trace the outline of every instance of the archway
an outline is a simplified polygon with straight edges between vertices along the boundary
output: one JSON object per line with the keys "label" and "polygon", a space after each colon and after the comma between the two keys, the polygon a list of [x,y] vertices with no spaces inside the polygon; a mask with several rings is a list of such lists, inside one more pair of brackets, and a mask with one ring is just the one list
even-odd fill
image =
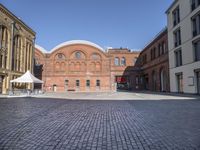
{"label": "archway", "polygon": [[167,78],[166,71],[162,68],[161,67],[160,74],[160,91],[162,92],[166,92],[167,88],[166,90]]}

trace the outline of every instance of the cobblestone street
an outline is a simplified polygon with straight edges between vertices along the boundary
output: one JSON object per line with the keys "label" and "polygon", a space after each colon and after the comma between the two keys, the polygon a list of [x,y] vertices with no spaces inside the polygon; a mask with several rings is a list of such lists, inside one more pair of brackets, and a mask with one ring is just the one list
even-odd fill
{"label": "cobblestone street", "polygon": [[31,150],[35,149],[44,150],[58,149],[63,150],[70,149],[91,150],[98,150],[105,149],[110,150],[114,149],[155,150],[180,150],[196,150],[200,149],[200,100],[184,100],[140,101],[136,100],[132,101],[90,100],[69,100],[29,98],[22,98],[0,99],[0,100],[0,149],[25,150]]}

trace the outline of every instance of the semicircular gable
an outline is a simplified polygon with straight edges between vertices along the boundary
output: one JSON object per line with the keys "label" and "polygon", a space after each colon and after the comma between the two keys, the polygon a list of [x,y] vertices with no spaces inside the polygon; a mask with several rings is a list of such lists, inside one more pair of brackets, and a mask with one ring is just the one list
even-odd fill
{"label": "semicircular gable", "polygon": [[[54,48],[50,51],[51,55],[52,56],[59,52],[59,51],[64,49],[65,48],[69,48],[71,46],[81,45],[86,46],[92,47],[92,50],[99,54],[102,57],[106,57],[106,55],[103,48],[102,48],[96,44],[88,41],[82,40],[71,40],[73,41],[68,41],[60,44]],[[78,49],[74,49],[74,51],[78,50],[82,50],[85,54],[87,58],[89,58],[91,54],[90,55],[87,51],[87,48],[82,48]],[[71,54],[68,54],[69,56],[74,52],[71,52]],[[89,56],[87,55],[88,53],[89,55]]]}
{"label": "semicircular gable", "polygon": [[35,45],[35,49],[39,50],[41,53],[46,54],[44,53],[49,53],[47,50],[40,46],[36,44]]}

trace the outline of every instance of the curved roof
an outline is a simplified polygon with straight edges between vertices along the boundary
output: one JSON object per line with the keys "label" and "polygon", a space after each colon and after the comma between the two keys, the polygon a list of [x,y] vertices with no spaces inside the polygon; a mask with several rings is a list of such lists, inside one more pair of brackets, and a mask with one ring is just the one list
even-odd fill
{"label": "curved roof", "polygon": [[44,53],[49,53],[47,50],[40,46],[36,44],[35,43],[35,48],[39,50]]}
{"label": "curved roof", "polygon": [[70,40],[72,41],[67,41],[60,44],[53,48],[50,52],[50,53],[62,47],[70,45],[79,44],[89,45],[101,50],[104,51],[104,49],[98,45],[89,41],[83,40]]}

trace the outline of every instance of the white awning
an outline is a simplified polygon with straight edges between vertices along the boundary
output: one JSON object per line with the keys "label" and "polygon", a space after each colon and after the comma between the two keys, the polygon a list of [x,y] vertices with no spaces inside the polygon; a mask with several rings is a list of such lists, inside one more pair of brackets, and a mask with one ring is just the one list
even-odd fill
{"label": "white awning", "polygon": [[11,83],[15,83],[13,82],[18,83],[43,83],[43,81],[37,78],[30,73],[30,71],[28,71],[20,77],[10,81]]}

